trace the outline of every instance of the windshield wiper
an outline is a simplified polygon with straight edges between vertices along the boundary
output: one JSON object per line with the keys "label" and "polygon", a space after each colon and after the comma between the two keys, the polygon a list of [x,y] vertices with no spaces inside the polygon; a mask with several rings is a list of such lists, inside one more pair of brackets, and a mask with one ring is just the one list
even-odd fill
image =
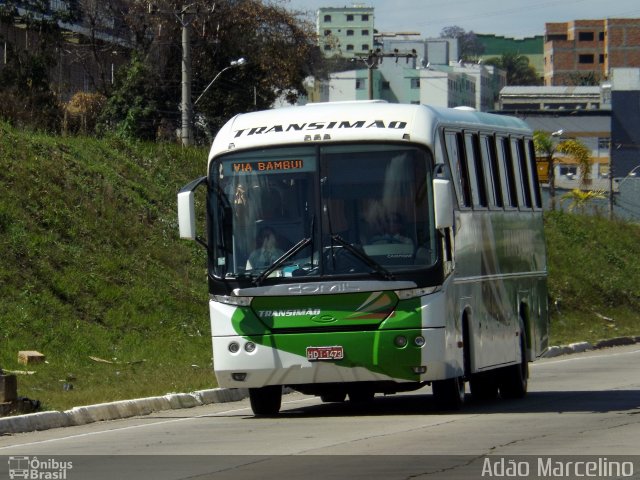
{"label": "windshield wiper", "polygon": [[270,274],[274,271],[286,261],[290,258],[294,256],[300,251],[311,243],[312,241],[311,237],[308,237],[301,240],[291,248],[285,252],[257,277],[253,282],[258,287],[264,280]]}
{"label": "windshield wiper", "polygon": [[382,275],[385,279],[390,280],[394,280],[395,278],[393,274],[388,270],[365,253],[359,250],[342,238],[339,234],[331,235],[331,239],[340,244],[357,258],[364,262],[368,266],[374,269],[378,273]]}

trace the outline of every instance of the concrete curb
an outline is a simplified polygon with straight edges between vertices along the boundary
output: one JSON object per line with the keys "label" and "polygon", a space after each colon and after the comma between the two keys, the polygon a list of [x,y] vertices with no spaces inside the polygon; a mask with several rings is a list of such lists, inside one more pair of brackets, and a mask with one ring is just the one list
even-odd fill
{"label": "concrete curb", "polygon": [[248,396],[248,389],[229,389],[217,388],[189,393],[169,394],[162,396],[112,402],[88,406],[75,407],[65,411],[50,411],[0,418],[0,434],[11,433],[19,433],[63,427],[82,425],[100,421],[121,419],[135,416],[148,415],[155,412],[174,409],[189,408],[215,403],[222,403],[238,401]]}
{"label": "concrete curb", "polygon": [[[121,419],[135,416],[148,415],[155,412],[174,409],[189,408],[215,403],[224,403],[238,401],[248,397],[248,389],[231,389],[218,388],[187,393],[173,393],[162,396],[120,401],[87,406],[76,407],[62,412],[56,411],[50,411],[0,418],[0,434],[11,433],[21,433],[62,427],[82,425],[100,421]],[[579,342],[564,346],[551,346],[542,357],[547,358],[616,346],[630,345],[640,343],[640,336],[634,337],[621,337],[600,341],[594,344],[587,342]]]}
{"label": "concrete curb", "polygon": [[640,336],[636,336],[634,337],[619,337],[606,340],[602,340],[594,344],[587,342],[579,342],[561,346],[553,346],[549,348],[541,358],[549,358],[591,350],[595,350],[617,346],[631,345],[633,344],[640,343]]}

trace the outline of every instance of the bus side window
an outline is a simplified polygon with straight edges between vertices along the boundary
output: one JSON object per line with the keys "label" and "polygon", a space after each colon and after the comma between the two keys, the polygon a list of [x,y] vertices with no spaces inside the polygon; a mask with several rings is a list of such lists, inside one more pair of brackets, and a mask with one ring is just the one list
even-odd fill
{"label": "bus side window", "polygon": [[542,208],[542,201],[539,182],[537,168],[535,149],[534,144],[532,139],[527,139],[526,144],[527,142],[527,163],[530,169],[531,173],[532,186],[533,190],[534,198],[534,206],[537,210]]}
{"label": "bus side window", "polygon": [[465,133],[465,152],[467,161],[467,165],[469,169],[469,176],[472,181],[471,185],[472,187],[473,203],[474,207],[487,207],[487,197],[483,161],[480,154],[478,135],[474,133]]}
{"label": "bus side window", "polygon": [[518,206],[515,176],[511,155],[511,152],[508,138],[504,137],[497,137],[497,151],[500,162],[503,192],[505,193],[506,204],[505,206],[517,208]]}
{"label": "bus side window", "polygon": [[511,147],[512,156],[519,195],[519,203],[520,207],[529,209],[532,208],[531,188],[529,171],[527,167],[527,163],[524,148],[524,141],[520,138],[511,138]]}
{"label": "bus side window", "polygon": [[466,158],[464,154],[464,145],[461,133],[449,131],[445,133],[445,145],[451,168],[452,176],[453,174],[455,188],[460,207],[471,207],[472,201],[471,191]]}
{"label": "bus side window", "polygon": [[481,151],[483,159],[488,170],[487,180],[489,185],[490,196],[492,205],[499,208],[503,208],[504,204],[501,183],[500,172],[494,139],[491,135],[481,135]]}

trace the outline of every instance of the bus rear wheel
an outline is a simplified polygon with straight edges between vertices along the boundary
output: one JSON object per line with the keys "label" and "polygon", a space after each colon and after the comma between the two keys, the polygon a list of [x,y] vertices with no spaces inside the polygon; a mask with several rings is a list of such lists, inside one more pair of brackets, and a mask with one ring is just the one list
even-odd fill
{"label": "bus rear wheel", "polygon": [[448,410],[457,410],[461,409],[464,403],[465,395],[465,385],[463,377],[456,377],[448,379],[435,381],[432,382],[432,389],[436,404],[439,409]]}
{"label": "bus rear wheel", "polygon": [[282,396],[282,386],[277,385],[275,386],[269,386],[258,388],[250,388],[249,392],[251,409],[255,415],[276,415],[280,411]]}
{"label": "bus rear wheel", "polygon": [[501,398],[512,399],[522,398],[526,395],[528,387],[528,362],[526,354],[526,334],[524,328],[521,328],[520,335],[520,361],[517,365],[513,365],[505,368],[501,376],[499,387]]}
{"label": "bus rear wheel", "polygon": [[479,401],[484,401],[495,400],[498,395],[498,380],[495,373],[490,372],[489,372],[472,375],[469,381],[471,394],[474,400]]}

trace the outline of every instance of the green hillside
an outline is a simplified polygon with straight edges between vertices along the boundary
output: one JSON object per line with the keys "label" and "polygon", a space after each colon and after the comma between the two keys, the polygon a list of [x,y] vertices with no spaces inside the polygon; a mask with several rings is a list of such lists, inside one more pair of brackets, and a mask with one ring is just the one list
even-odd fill
{"label": "green hillside", "polygon": [[[199,149],[184,149],[168,144],[131,143],[115,139],[65,138],[22,132],[0,123],[0,292],[0,367],[6,370],[30,370],[38,373],[19,377],[19,395],[42,400],[44,406],[57,408],[155,394],[213,387],[208,317],[205,255],[200,247],[178,239],[176,215],[176,192],[183,184],[205,172],[207,151]],[[47,364],[23,366],[16,363],[19,350],[36,350],[46,355]],[[72,390],[63,390],[64,383],[74,385]]]}
{"label": "green hillside", "polygon": [[[16,130],[0,122],[0,292],[0,367],[6,370],[28,370],[36,373],[18,376],[19,395],[42,401],[44,408],[63,409],[79,405],[215,387],[215,379],[212,373],[204,251],[194,243],[179,240],[176,221],[176,192],[184,183],[205,173],[207,150],[163,144],[134,143],[112,138],[55,137]],[[552,344],[639,333],[635,317],[640,305],[640,228],[626,223],[611,223],[599,218],[555,214],[547,216],[553,314]],[[46,355],[47,363],[23,366],[16,361],[19,350],[36,350]]]}

